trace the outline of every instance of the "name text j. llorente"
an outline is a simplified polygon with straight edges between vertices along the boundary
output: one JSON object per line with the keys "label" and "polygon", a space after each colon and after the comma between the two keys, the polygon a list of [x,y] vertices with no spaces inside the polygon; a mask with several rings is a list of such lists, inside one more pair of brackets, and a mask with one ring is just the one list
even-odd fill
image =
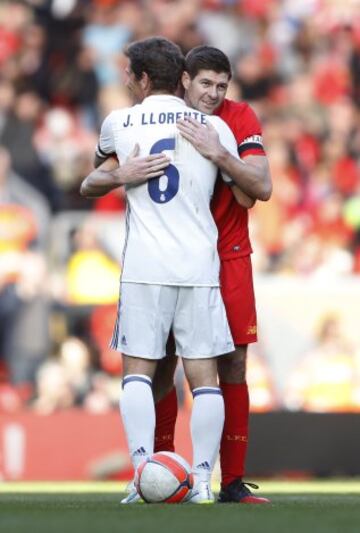
{"label": "name text j. llorente", "polygon": [[198,121],[202,124],[206,125],[206,115],[203,114],[196,111],[179,111],[175,113],[173,112],[162,112],[158,113],[152,112],[146,113],[142,113],[140,117],[140,124],[134,124],[134,119],[138,118],[130,114],[128,114],[126,119],[123,123],[123,128],[131,127],[135,125],[144,125],[169,124],[175,124],[178,120],[185,119],[188,117],[191,117]]}

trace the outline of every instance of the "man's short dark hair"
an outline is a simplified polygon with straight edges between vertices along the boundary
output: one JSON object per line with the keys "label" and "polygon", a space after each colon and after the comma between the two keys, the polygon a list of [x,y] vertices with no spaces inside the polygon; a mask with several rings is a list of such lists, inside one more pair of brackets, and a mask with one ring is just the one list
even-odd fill
{"label": "man's short dark hair", "polygon": [[202,45],[192,49],[186,56],[185,61],[185,69],[192,80],[196,77],[200,70],[212,70],[218,73],[227,73],[230,79],[232,75],[230,62],[227,56],[220,49],[206,45]]}
{"label": "man's short dark hair", "polygon": [[132,72],[139,81],[144,71],[148,75],[150,80],[153,91],[165,91],[173,94],[177,88],[184,70],[184,57],[179,47],[174,43],[162,37],[153,37],[131,43],[125,51],[125,55],[129,58]]}

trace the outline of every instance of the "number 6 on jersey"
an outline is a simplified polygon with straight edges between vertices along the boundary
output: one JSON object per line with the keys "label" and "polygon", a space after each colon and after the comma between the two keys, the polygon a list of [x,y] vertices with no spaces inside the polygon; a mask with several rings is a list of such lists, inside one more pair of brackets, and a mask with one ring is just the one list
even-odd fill
{"label": "number 6 on jersey", "polygon": [[[179,189],[179,173],[177,169],[174,165],[170,164],[165,170],[163,176],[149,180],[148,183],[148,191],[152,200],[157,203],[166,203],[173,199]],[[150,151],[150,155],[160,153],[166,150],[175,150],[175,138],[166,138],[158,141],[153,145]]]}

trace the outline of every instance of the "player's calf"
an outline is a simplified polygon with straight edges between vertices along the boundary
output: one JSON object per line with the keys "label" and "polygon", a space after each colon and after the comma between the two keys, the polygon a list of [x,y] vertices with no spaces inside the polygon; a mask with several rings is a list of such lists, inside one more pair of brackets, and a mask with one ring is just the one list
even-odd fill
{"label": "player's calf", "polygon": [[207,359],[195,360],[183,359],[185,373],[189,382],[193,395],[193,404],[190,424],[193,449],[194,494],[198,491],[200,499],[209,500],[213,499],[210,489],[211,476],[218,451],[223,428],[224,418],[224,404],[221,389],[217,386],[216,361],[213,357]]}

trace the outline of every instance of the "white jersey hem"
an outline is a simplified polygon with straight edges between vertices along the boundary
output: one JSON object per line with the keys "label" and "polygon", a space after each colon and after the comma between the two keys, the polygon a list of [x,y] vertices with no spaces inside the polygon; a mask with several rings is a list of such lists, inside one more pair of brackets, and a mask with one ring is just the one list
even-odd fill
{"label": "white jersey hem", "polygon": [[189,283],[173,282],[145,281],[133,280],[125,279],[121,278],[121,283],[130,283],[137,284],[156,285],[166,286],[183,287],[212,287],[219,288],[221,284],[217,283],[207,283],[203,284],[199,283]]}

